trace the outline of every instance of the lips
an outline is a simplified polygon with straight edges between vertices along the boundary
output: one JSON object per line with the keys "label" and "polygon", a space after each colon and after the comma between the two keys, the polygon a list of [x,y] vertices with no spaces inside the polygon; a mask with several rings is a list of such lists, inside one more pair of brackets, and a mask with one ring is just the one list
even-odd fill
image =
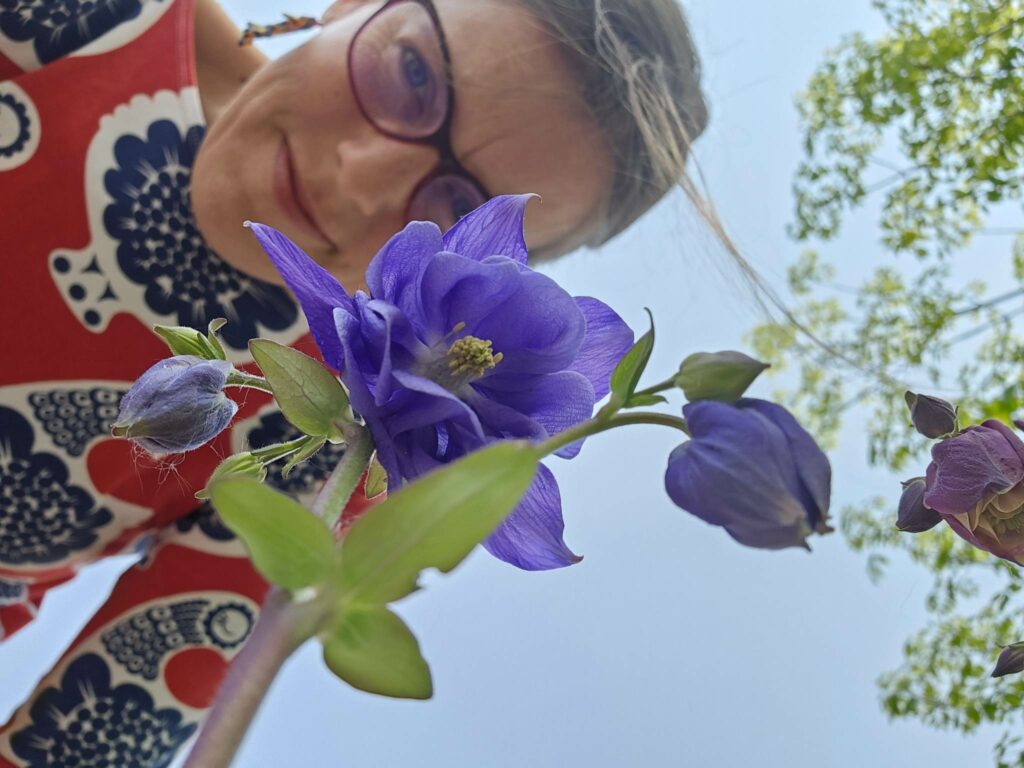
{"label": "lips", "polygon": [[316,222],[306,198],[303,193],[294,170],[291,153],[286,140],[283,136],[274,164],[272,185],[275,199],[291,222],[308,234],[314,236],[324,244],[336,250],[336,245]]}

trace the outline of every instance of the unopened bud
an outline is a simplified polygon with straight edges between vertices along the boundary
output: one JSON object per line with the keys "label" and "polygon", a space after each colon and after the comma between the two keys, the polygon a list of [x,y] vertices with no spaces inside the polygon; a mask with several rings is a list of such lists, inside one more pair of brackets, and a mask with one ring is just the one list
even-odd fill
{"label": "unopened bud", "polygon": [[940,438],[957,430],[957,419],[956,408],[950,403],[944,400],[926,395],[913,393],[907,390],[905,397],[910,412],[913,425],[918,432],[929,438]]}
{"label": "unopened bud", "polygon": [[675,380],[690,402],[702,400],[715,400],[731,403],[741,398],[752,382],[769,366],[740,352],[734,351],[723,351],[714,353],[696,353],[689,356],[682,363]]}
{"label": "unopened bud", "polygon": [[925,478],[917,477],[902,483],[904,489],[899,503],[896,527],[902,532],[913,533],[919,533],[929,530],[939,523],[942,519],[938,512],[927,507],[924,503],[924,497],[926,486]]}
{"label": "unopened bud", "polygon": [[150,453],[156,456],[189,451],[199,447],[215,437],[226,428],[239,407],[222,392],[233,366],[222,360],[207,360],[192,356],[177,356],[160,361],[145,372],[122,398],[117,422],[113,426],[112,432],[115,436],[131,438]]}
{"label": "unopened bud", "polygon": [[996,678],[1024,671],[1024,642],[1019,642],[1014,644],[1004,647],[998,658],[995,668],[991,674],[991,677]]}

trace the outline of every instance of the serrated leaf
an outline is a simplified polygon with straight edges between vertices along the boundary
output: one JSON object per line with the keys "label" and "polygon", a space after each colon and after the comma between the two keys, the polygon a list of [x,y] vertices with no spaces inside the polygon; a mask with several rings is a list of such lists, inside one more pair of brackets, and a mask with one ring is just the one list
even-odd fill
{"label": "serrated leaf", "polygon": [[532,482],[539,460],[536,451],[525,441],[495,443],[446,467],[434,471],[395,493],[385,502],[366,513],[352,528],[343,542],[340,578],[341,593],[347,601],[359,604],[384,604],[401,598],[415,590],[420,571],[432,567],[448,573],[511,512]]}
{"label": "serrated leaf", "polygon": [[366,477],[364,484],[364,494],[368,499],[376,496],[386,491],[388,487],[388,476],[386,471],[380,462],[375,451],[368,467]]}
{"label": "serrated leaf", "polygon": [[310,437],[305,445],[290,456],[281,471],[282,477],[287,478],[295,467],[300,463],[307,460],[319,451],[326,442],[326,438],[316,438]]}
{"label": "serrated leaf", "polygon": [[333,537],[323,522],[294,500],[252,479],[230,477],[213,483],[208,489],[213,504],[223,521],[243,542],[257,570],[271,582],[292,590],[299,589],[324,582],[338,557]]}
{"label": "serrated leaf", "polygon": [[304,433],[315,437],[334,438],[341,437],[340,425],[349,419],[349,402],[347,394],[338,379],[318,361],[295,349],[264,339],[253,339],[249,344],[250,351],[265,377],[283,413],[289,422]]}
{"label": "serrated leaf", "polygon": [[625,404],[623,408],[644,407],[668,402],[666,398],[660,395],[652,394],[633,394]]}
{"label": "serrated leaf", "polygon": [[393,698],[422,699],[431,698],[433,691],[430,669],[421,654],[417,639],[401,618],[382,606],[350,608],[340,615],[330,632],[323,639],[324,660],[334,674],[357,689]]}
{"label": "serrated leaf", "polygon": [[649,331],[640,338],[623,357],[614,370],[611,377],[609,402],[599,411],[599,418],[608,418],[625,406],[632,396],[647,365],[653,348],[655,333],[653,317],[649,310],[645,309],[650,319],[651,326]]}

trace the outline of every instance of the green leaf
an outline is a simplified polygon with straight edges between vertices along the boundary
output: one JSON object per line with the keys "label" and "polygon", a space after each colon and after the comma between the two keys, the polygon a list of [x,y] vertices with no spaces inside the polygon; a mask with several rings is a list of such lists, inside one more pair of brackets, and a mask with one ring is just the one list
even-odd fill
{"label": "green leaf", "polygon": [[393,698],[426,699],[432,697],[433,690],[430,669],[421,654],[417,639],[401,619],[383,606],[361,607],[350,608],[340,615],[331,631],[323,640],[324,661],[334,674],[357,689]]}
{"label": "green leaf", "polygon": [[164,340],[171,352],[175,355],[184,355],[193,356],[208,360],[223,359],[223,351],[212,346],[206,336],[192,328],[176,326],[170,326],[154,325],[153,331]]}
{"label": "green leaf", "polygon": [[419,572],[431,566],[445,572],[450,571],[510,513],[532,482],[539,461],[537,452],[525,441],[509,441],[490,446],[429,474],[400,490],[379,506],[369,511],[352,528],[342,544],[341,591],[347,601],[359,604],[383,604],[402,598],[416,589]]}
{"label": "green leaf", "polygon": [[351,420],[348,396],[339,380],[319,362],[297,350],[263,339],[253,339],[249,344],[250,351],[267,380],[284,415],[296,428],[311,436],[337,439],[341,437],[340,425]]}
{"label": "green leaf", "polygon": [[207,481],[207,487],[196,493],[195,498],[201,500],[210,499],[210,494],[208,489],[216,481],[229,477],[247,477],[262,483],[266,476],[266,472],[263,462],[250,452],[242,452],[228,457],[217,466]]}
{"label": "green leaf", "polygon": [[639,339],[623,357],[614,370],[611,377],[609,402],[598,413],[599,418],[609,418],[629,402],[647,365],[653,348],[655,336],[654,321],[649,309],[645,308],[651,323],[650,330]]}
{"label": "green leaf", "polygon": [[376,496],[386,491],[388,486],[388,478],[387,473],[383,466],[380,462],[375,451],[372,457],[368,468],[364,485],[364,494],[368,499]]}
{"label": "green leaf", "polygon": [[217,335],[219,330],[227,324],[227,318],[214,318],[208,325],[208,332],[206,340],[219,359],[227,360],[225,351]]}
{"label": "green leaf", "polygon": [[635,394],[624,404],[623,408],[645,407],[668,402],[666,398],[660,395],[652,394]]}
{"label": "green leaf", "polygon": [[271,489],[254,479],[229,477],[213,483],[208,489],[214,506],[226,525],[239,536],[249,553],[255,567],[268,580],[290,590],[296,590],[323,582],[338,558],[332,535],[323,522],[308,510],[287,496]]}
{"label": "green leaf", "polygon": [[308,440],[304,446],[290,456],[281,471],[282,477],[287,478],[295,467],[300,463],[307,460],[317,453],[323,446],[326,442],[326,438],[319,438],[308,436]]}

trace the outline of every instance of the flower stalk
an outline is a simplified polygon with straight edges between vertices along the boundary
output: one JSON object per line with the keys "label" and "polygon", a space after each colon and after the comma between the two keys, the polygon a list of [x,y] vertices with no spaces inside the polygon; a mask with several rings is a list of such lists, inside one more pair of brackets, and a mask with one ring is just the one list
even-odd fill
{"label": "flower stalk", "polygon": [[690,437],[690,432],[685,419],[667,414],[652,412],[618,413],[608,419],[593,418],[549,438],[538,445],[538,450],[542,456],[547,456],[575,442],[618,427],[643,424],[667,426],[678,430]]}
{"label": "flower stalk", "polygon": [[[282,665],[298,647],[315,635],[329,610],[319,594],[311,600],[301,601],[276,586],[270,590],[252,633],[231,665],[226,679],[219,691],[206,722],[183,768],[228,768],[253,719]],[[333,530],[368,464],[373,453],[373,442],[368,430],[362,427],[353,427],[349,446],[319,493],[312,509]],[[278,449],[295,448],[292,442],[271,447]]]}
{"label": "flower stalk", "polygon": [[205,724],[184,764],[184,768],[228,768],[266,694],[286,659],[304,642],[314,635],[327,610],[318,601],[295,603],[286,592],[275,587],[269,592],[252,633],[231,665]]}

